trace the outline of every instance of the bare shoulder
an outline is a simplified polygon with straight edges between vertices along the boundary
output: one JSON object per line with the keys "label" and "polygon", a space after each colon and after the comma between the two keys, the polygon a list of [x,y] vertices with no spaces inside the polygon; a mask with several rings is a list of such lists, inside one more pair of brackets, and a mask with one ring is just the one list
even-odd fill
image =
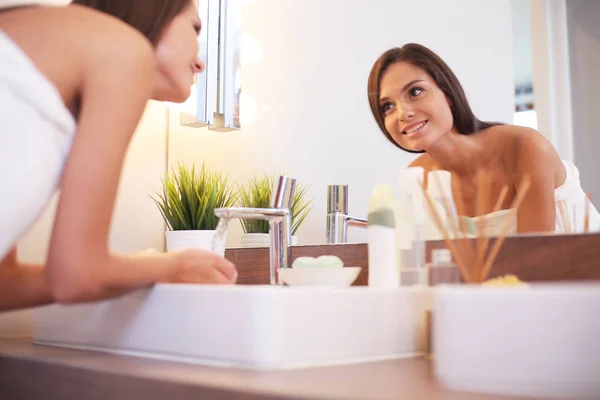
{"label": "bare shoulder", "polygon": [[510,143],[510,152],[516,157],[520,158],[527,156],[536,158],[543,157],[559,157],[553,145],[546,137],[537,130],[527,127],[512,125],[501,125],[490,128],[490,132],[494,135],[498,135],[500,139]]}
{"label": "bare shoulder", "polygon": [[148,77],[154,73],[154,57],[152,45],[141,33],[127,24],[107,14],[76,5],[65,7],[75,16],[79,14],[85,15],[85,26],[78,22],[72,33],[85,31],[85,41],[74,39],[71,43],[76,52],[84,56],[83,64],[86,79],[92,77],[96,80],[102,79],[108,83],[117,82],[116,75],[131,78],[128,82],[129,89],[133,89],[137,86],[142,85],[148,87],[153,86],[153,81],[149,79],[138,79],[142,77]]}
{"label": "bare shoulder", "polygon": [[151,50],[152,46],[142,34],[127,24],[112,16],[84,6],[74,5],[60,7],[37,7],[17,9],[0,14],[0,28],[6,32],[19,43],[28,41],[28,38],[34,38],[46,44],[52,44],[55,39],[60,40],[61,45],[78,44],[79,48],[90,49],[92,44],[102,43],[109,46],[94,49],[94,51],[105,52],[111,49],[117,50],[125,46],[134,46],[147,50]]}
{"label": "bare shoulder", "polygon": [[544,171],[545,175],[554,176],[555,186],[559,186],[564,179],[564,168],[561,158],[551,142],[541,133],[534,129],[522,126],[508,125],[503,125],[490,128],[495,136],[496,133],[510,143],[504,157],[508,165],[512,166],[512,172],[519,176],[525,173],[532,173]]}
{"label": "bare shoulder", "polygon": [[[104,55],[107,53],[117,53],[121,55],[131,54],[137,57],[142,56],[151,57],[153,51],[151,43],[138,31],[129,25],[110,15],[83,6],[75,5],[71,5],[64,8],[64,17],[66,20],[73,21],[70,28],[71,40],[88,49]],[[85,36],[85,42],[77,39],[76,32]],[[95,48],[91,47],[92,43],[101,46]]]}
{"label": "bare shoulder", "polygon": [[533,128],[506,124],[508,125],[497,125],[480,132],[480,138],[486,142],[486,147],[491,149],[510,165],[514,165],[526,155],[533,157],[551,157],[557,154],[551,142],[539,132]]}
{"label": "bare shoulder", "polygon": [[148,40],[138,31],[116,18],[104,13],[82,6],[70,5],[62,7],[30,7],[11,10],[0,14],[0,28],[22,49],[41,72],[54,83],[66,102],[74,95],[81,83],[84,73],[92,67],[96,73],[108,72],[111,66],[132,63],[140,66],[147,62],[153,68],[153,49]]}
{"label": "bare shoulder", "polygon": [[507,146],[513,146],[513,150],[517,150],[524,146],[532,146],[547,151],[553,149],[552,144],[538,131],[528,127],[506,124],[504,125],[495,125],[481,132],[481,137],[485,137],[492,141],[500,141],[509,145]]}

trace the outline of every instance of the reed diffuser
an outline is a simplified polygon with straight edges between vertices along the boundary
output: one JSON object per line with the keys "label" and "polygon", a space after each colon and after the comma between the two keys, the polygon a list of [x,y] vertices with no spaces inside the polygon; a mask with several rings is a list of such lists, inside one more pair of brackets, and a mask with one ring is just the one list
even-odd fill
{"label": "reed diffuser", "polygon": [[[436,208],[432,199],[426,189],[424,182],[420,184],[431,216],[438,229],[442,232],[443,238],[455,261],[465,283],[481,283],[486,281],[496,258],[505,239],[510,225],[510,221],[516,217],[517,210],[522,203],[531,185],[530,177],[525,175],[520,184],[515,197],[510,207],[510,213],[504,221],[500,235],[489,249],[490,239],[483,232],[483,220],[477,221],[475,239],[467,242],[465,233],[460,229],[459,224],[455,218],[450,218],[450,231],[448,230]],[[490,199],[490,192],[484,189],[484,182],[486,182],[487,174],[486,170],[479,170],[477,177],[476,208],[477,215],[483,215],[489,209]],[[492,213],[500,210],[508,193],[509,188],[506,184],[502,189],[498,198],[495,202]],[[465,207],[462,196],[456,196],[456,207],[459,215],[465,215]],[[445,195],[443,205],[446,215],[451,216],[453,211]],[[455,187],[460,194],[460,183],[456,180]],[[441,187],[439,179],[433,183]]]}

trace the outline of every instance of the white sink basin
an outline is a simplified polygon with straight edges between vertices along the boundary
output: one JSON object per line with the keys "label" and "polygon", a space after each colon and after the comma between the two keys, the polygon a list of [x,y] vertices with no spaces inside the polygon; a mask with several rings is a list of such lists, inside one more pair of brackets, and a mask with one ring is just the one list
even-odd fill
{"label": "white sink basin", "polygon": [[481,287],[473,285],[439,285],[436,290],[433,323],[433,350],[435,361],[435,374],[441,383],[455,390],[549,399],[600,399],[600,321],[597,316],[600,305],[600,284],[595,282],[567,283],[533,283],[529,287],[513,286]]}
{"label": "white sink basin", "polygon": [[377,289],[366,287],[332,288],[268,286],[225,286],[160,284],[150,289],[138,291],[116,299],[94,303],[66,306],[54,305],[36,309],[33,316],[33,339],[35,343],[95,350],[205,364],[258,369],[281,369],[360,362],[413,356],[424,352],[425,311],[430,305],[431,290],[420,288]]}

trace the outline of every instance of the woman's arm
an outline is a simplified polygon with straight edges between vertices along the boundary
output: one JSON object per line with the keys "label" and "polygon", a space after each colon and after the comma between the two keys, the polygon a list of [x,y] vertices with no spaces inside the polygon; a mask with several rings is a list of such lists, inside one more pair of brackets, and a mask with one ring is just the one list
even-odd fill
{"label": "woman's arm", "polygon": [[527,129],[518,140],[515,163],[514,188],[516,192],[523,177],[527,175],[531,178],[531,186],[523,202],[517,212],[517,233],[546,233],[555,231],[555,194],[556,160],[560,161],[553,146],[538,132]]}
{"label": "woman's arm", "polygon": [[127,147],[153,89],[155,68],[152,47],[143,37],[124,25],[111,23],[109,27],[88,27],[83,51],[81,82],[81,108],[77,132],[62,176],[61,193],[51,239],[46,272],[50,293],[57,302],[71,302],[95,300],[120,294],[128,290],[153,284],[158,281],[174,281],[228,283],[235,281],[235,269],[231,263],[211,252],[193,251],[155,255],[131,256],[112,256],[108,250],[108,234],[123,161]]}
{"label": "woman's arm", "polygon": [[[15,248],[0,262],[0,312],[44,305],[51,303],[55,300],[47,283],[44,265],[18,263]],[[216,255],[191,249],[179,254],[180,262],[176,271],[166,282],[192,282],[203,283],[234,282],[236,274],[234,268],[229,269],[226,264],[221,271],[219,266],[222,266],[222,259]],[[131,262],[135,262],[142,266],[157,260],[156,256],[151,258],[147,254],[140,256],[131,256]],[[107,291],[104,297],[120,293],[116,292],[111,293]],[[86,297],[79,299],[75,298],[70,301],[77,301]],[[169,257],[169,255],[161,255],[160,257]],[[101,297],[89,299],[100,299]]]}

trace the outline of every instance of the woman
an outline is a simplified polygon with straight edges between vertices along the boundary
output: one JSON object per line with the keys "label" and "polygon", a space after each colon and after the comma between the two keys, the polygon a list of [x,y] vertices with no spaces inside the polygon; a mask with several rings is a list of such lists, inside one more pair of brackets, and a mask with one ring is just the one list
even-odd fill
{"label": "woman", "polygon": [[[165,254],[125,256],[110,254],[107,247],[109,228],[122,165],[127,146],[149,99],[182,103],[189,95],[194,75],[205,68],[197,58],[197,37],[202,25],[191,0],[77,0],[67,7],[18,7],[0,11],[0,55],[0,179],[3,197],[0,213],[0,311],[55,302],[68,303],[103,299],[158,282],[205,283],[234,283],[237,275],[234,265],[212,252],[196,250]],[[60,197],[52,232],[46,266],[18,263],[15,246],[19,238],[34,222],[60,185]]]}
{"label": "woman", "polygon": [[[460,192],[453,195],[463,197],[467,216],[483,222],[485,234],[498,234],[516,193],[516,189],[524,176],[530,176],[531,186],[517,212],[517,216],[508,233],[549,232],[582,230],[588,205],[590,230],[600,229],[600,215],[588,201],[580,185],[578,169],[571,163],[562,161],[550,142],[537,131],[524,127],[480,121],[472,112],[460,82],[442,59],[430,50],[418,44],[408,44],[400,48],[389,49],[377,60],[371,71],[368,82],[368,94],[371,111],[384,135],[400,149],[413,153],[423,153],[409,165],[423,167],[426,172],[435,169],[445,169],[452,173],[455,188],[460,188]],[[477,172],[485,169],[487,176],[485,187],[492,199],[497,199],[506,184],[510,190],[499,212],[491,214],[489,209],[478,214],[476,204]]]}

